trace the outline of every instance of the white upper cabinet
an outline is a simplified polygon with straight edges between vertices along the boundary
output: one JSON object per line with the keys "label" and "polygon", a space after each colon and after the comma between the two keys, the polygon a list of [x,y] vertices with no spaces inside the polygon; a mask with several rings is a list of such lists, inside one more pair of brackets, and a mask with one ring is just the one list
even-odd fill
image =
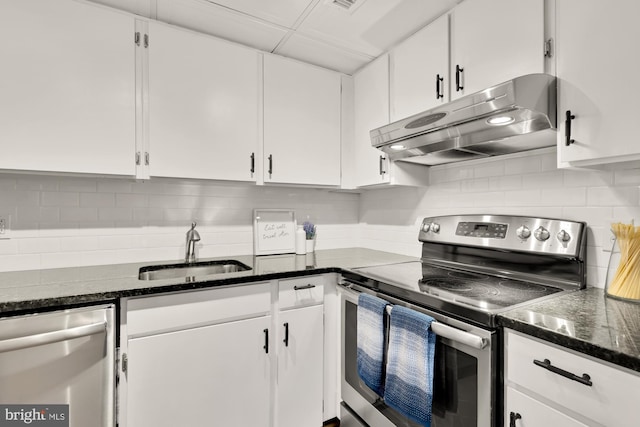
{"label": "white upper cabinet", "polygon": [[[640,52],[635,45],[635,41],[640,40],[640,27],[636,21],[640,13],[640,2],[629,0],[616,2],[614,8],[611,3],[592,0],[562,0],[557,2],[556,43],[558,84],[558,158],[560,166],[587,166],[640,160],[640,148],[635,135],[635,126],[640,116],[640,106],[635,99],[637,71],[640,67]],[[568,127],[567,112],[574,117]]]}
{"label": "white upper cabinet", "polygon": [[356,187],[363,187],[381,185],[425,185],[428,180],[428,169],[424,166],[401,162],[391,162],[384,153],[371,145],[370,130],[389,124],[390,116],[389,107],[390,103],[389,90],[389,55],[385,54],[366,66],[354,75],[354,125],[353,152],[354,160],[346,167],[353,167],[356,171],[354,180]]}
{"label": "white upper cabinet", "polygon": [[1,0],[0,5],[0,55],[2,62],[0,69],[0,137],[3,153],[0,157],[0,168],[14,170],[66,172],[129,175],[135,175],[135,143],[136,127],[134,19],[127,15],[68,0]]}
{"label": "white upper cabinet", "polygon": [[355,145],[354,149],[356,174],[356,183],[358,187],[389,182],[389,174],[384,172],[389,168],[389,162],[383,152],[371,146],[369,131],[389,123],[389,56],[383,55],[358,72],[354,77],[354,137]]}
{"label": "white upper cabinet", "polygon": [[451,98],[455,99],[479,91],[521,75],[544,72],[544,0],[466,0],[458,5],[453,11],[451,18]]}
{"label": "white upper cabinet", "polygon": [[444,15],[436,20],[396,47],[391,53],[390,91],[391,95],[391,121],[394,122],[435,107],[449,101],[449,15]]}
{"label": "white upper cabinet", "polygon": [[340,74],[303,63],[272,55],[264,55],[264,169],[263,174],[265,183],[280,183],[334,186],[340,186],[341,154],[341,78]]}
{"label": "white upper cabinet", "polygon": [[258,52],[225,41],[156,23],[149,22],[149,65],[148,78],[150,162],[149,171],[151,176],[248,181],[255,181],[255,163],[259,139],[260,89],[259,83],[260,69],[260,58]]}

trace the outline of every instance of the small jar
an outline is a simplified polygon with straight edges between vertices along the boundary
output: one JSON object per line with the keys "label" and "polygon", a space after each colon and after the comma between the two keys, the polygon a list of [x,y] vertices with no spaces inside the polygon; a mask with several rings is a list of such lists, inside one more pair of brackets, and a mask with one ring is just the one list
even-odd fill
{"label": "small jar", "polygon": [[623,251],[618,240],[615,236],[612,239],[612,246],[608,263],[605,287],[605,293],[607,297],[613,298],[636,303],[640,303],[640,281],[636,275],[630,273],[634,268],[628,268],[624,271],[619,271],[621,263],[625,265],[630,263],[633,255],[627,246]]}
{"label": "small jar", "polygon": [[301,255],[306,254],[306,234],[304,230],[302,225],[298,225],[295,235],[295,240],[296,254]]}

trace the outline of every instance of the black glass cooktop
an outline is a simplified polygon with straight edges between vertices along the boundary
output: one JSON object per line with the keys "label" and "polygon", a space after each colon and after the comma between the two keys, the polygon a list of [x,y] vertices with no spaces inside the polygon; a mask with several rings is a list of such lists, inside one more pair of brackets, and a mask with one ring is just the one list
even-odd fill
{"label": "black glass cooktop", "polygon": [[396,294],[401,294],[409,299],[418,296],[427,296],[472,310],[490,313],[494,313],[510,307],[561,292],[565,290],[557,287],[475,272],[445,268],[416,261],[407,263],[393,264],[362,268],[355,270],[360,274],[377,281],[377,286],[383,285],[386,290],[393,290],[398,287]]}

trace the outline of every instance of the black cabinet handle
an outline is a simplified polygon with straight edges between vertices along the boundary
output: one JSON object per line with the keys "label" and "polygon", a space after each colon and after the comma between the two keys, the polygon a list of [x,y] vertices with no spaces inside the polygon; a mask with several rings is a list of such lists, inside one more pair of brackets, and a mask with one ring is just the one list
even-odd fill
{"label": "black cabinet handle", "polygon": [[522,416],[518,413],[510,412],[510,422],[509,426],[512,427],[516,427],[516,421],[522,418]]}
{"label": "black cabinet handle", "polygon": [[566,137],[565,145],[568,146],[573,143],[576,141],[575,140],[571,138],[571,130],[572,120],[576,118],[576,116],[572,114],[570,110],[566,110],[565,131],[565,139]]}
{"label": "black cabinet handle", "polygon": [[550,359],[544,359],[544,361],[534,360],[533,361],[534,364],[564,377],[578,382],[587,386],[593,386],[590,376],[586,373],[581,376],[578,376],[572,373],[552,365]]}
{"label": "black cabinet handle", "polygon": [[269,349],[269,337],[268,339],[269,334],[268,329],[265,329],[263,330],[265,338],[265,343],[263,347],[263,348],[268,355]]}
{"label": "black cabinet handle", "polygon": [[461,91],[465,88],[464,87],[461,82],[462,78],[462,74],[465,70],[458,65],[456,65],[456,92]]}
{"label": "black cabinet handle", "polygon": [[441,92],[441,84],[443,81],[445,79],[438,74],[436,76],[436,97],[437,99],[444,98],[444,94],[442,93]]}
{"label": "black cabinet handle", "polygon": [[283,324],[283,325],[285,328],[285,337],[283,341],[284,342],[286,347],[288,347],[289,339],[289,322]]}
{"label": "black cabinet handle", "polygon": [[255,173],[255,153],[252,152],[250,158],[250,173],[253,174]]}
{"label": "black cabinet handle", "polygon": [[385,174],[386,172],[384,169],[384,162],[385,158],[382,154],[379,158],[379,173],[381,176]]}
{"label": "black cabinet handle", "polygon": [[294,286],[294,289],[295,291],[309,289],[315,288],[316,286],[312,284],[306,284],[308,285],[300,286]]}
{"label": "black cabinet handle", "polygon": [[271,155],[269,155],[268,158],[269,165],[268,169],[268,173],[271,177],[273,170],[273,156]]}

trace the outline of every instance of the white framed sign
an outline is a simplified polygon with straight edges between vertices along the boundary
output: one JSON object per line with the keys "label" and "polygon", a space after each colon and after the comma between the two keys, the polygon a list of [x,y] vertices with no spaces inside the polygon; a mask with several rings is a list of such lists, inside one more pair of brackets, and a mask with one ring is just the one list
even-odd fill
{"label": "white framed sign", "polygon": [[292,210],[278,209],[254,209],[254,255],[261,255],[295,253],[295,239],[296,225],[295,212]]}

